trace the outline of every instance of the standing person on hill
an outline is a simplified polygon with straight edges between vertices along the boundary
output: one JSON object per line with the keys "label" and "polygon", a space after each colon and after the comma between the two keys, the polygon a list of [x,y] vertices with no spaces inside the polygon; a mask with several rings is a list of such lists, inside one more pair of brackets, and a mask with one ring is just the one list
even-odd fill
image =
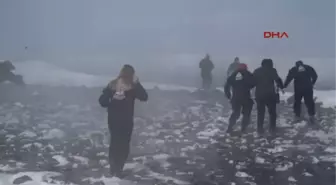
{"label": "standing person on hill", "polygon": [[274,84],[276,84],[278,88],[282,90],[284,88],[282,80],[278,75],[277,70],[273,67],[273,63],[272,59],[263,59],[260,67],[256,69],[253,73],[254,79],[255,77],[256,83],[255,96],[257,104],[257,119],[258,125],[257,125],[259,135],[264,133],[263,123],[264,125],[265,107],[269,108],[268,109],[270,122],[269,130],[272,134],[276,134],[276,105],[279,101],[279,97]]}
{"label": "standing person on hill", "polygon": [[295,121],[297,121],[301,120],[301,104],[302,98],[303,98],[308,111],[310,124],[311,123],[315,123],[315,104],[313,94],[313,88],[318,78],[318,76],[314,68],[310,66],[305,64],[301,61],[297,61],[294,67],[292,67],[289,71],[286,79],[284,85],[285,89],[286,88],[294,78],[294,105],[293,107],[295,115]]}
{"label": "standing person on hill", "polygon": [[201,69],[202,85],[203,89],[207,90],[210,89],[212,82],[212,70],[214,69],[214,65],[210,58],[209,54],[207,54],[205,58],[201,60],[199,64],[199,68]]}
{"label": "standing person on hill", "polygon": [[129,65],[124,65],[117,79],[111,81],[103,91],[102,95],[99,98],[99,102],[102,107],[107,108],[108,112],[108,125],[110,133],[109,161],[110,165],[110,171],[112,176],[123,177],[122,173],[124,165],[128,157],[130,149],[130,142],[133,129],[134,103],[136,98],[142,101],[147,101],[148,95],[146,91],[141,84],[138,79],[135,75],[135,71],[133,67]]}
{"label": "standing person on hill", "polygon": [[230,64],[227,71],[227,77],[228,79],[230,75],[231,77],[231,74],[235,72],[238,68],[240,63],[240,61],[238,57],[235,57],[234,61],[232,61],[234,62]]}
{"label": "standing person on hill", "polygon": [[[241,113],[243,114],[243,117],[241,129],[242,133],[244,133],[247,127],[250,122],[250,117],[253,105],[253,101],[251,98],[251,94],[250,92],[253,87],[254,89],[255,83],[254,78],[251,72],[248,71],[246,64],[240,63],[238,69],[229,76],[224,88],[227,98],[231,100],[232,109],[232,113],[229,119],[229,125],[227,131],[229,133],[231,132],[235,124]],[[231,94],[231,88],[232,90],[232,97]]]}

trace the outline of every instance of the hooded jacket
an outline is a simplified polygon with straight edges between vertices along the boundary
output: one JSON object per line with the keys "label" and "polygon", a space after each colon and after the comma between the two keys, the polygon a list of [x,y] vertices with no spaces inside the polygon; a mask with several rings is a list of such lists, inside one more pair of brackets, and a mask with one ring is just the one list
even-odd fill
{"label": "hooded jacket", "polygon": [[273,61],[270,59],[264,59],[261,64],[261,67],[257,68],[253,73],[256,82],[256,86],[255,95],[256,99],[270,98],[275,97],[277,93],[275,89],[275,84],[276,84],[278,88],[282,89],[284,88],[282,80],[278,75],[277,71],[273,66]]}
{"label": "hooded jacket", "polygon": [[284,86],[287,87],[294,78],[294,87],[295,91],[300,91],[311,90],[315,84],[318,78],[318,76],[315,70],[311,66],[303,64],[303,62],[302,61],[298,61],[294,67],[290,69],[287,76],[285,81]]}
{"label": "hooded jacket", "polygon": [[[229,76],[224,88],[225,94],[227,98],[232,100],[233,101],[241,101],[243,102],[251,99],[251,96],[250,91],[255,85],[255,81],[253,76],[251,72],[248,71],[245,64],[241,64],[241,67],[239,68]],[[231,95],[231,89],[232,91],[232,98]]]}

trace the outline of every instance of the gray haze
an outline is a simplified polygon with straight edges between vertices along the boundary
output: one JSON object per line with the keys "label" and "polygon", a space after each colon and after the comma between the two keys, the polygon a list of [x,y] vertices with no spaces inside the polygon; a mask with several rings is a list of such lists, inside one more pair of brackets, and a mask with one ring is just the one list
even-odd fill
{"label": "gray haze", "polygon": [[[133,64],[146,80],[162,78],[194,78],[198,72],[198,62],[206,53],[210,53],[217,68],[217,73],[221,73],[235,56],[239,56],[253,68],[258,66],[262,57],[271,57],[275,60],[277,67],[281,68],[280,73],[284,75],[295,60],[302,59],[317,68],[320,73],[329,74],[323,78],[335,80],[335,0],[285,0],[281,1],[259,0],[254,1],[240,0],[215,0],[211,1],[197,0],[171,0],[167,1],[147,0],[135,1],[125,0],[121,1],[103,0],[98,1],[84,0],[64,0],[50,1],[40,0],[18,1],[2,1],[0,3],[0,58],[16,61],[41,60],[59,65],[70,69],[89,73],[114,74],[119,70],[121,64],[128,63]],[[263,31],[283,31],[288,33],[289,39],[263,39]]]}

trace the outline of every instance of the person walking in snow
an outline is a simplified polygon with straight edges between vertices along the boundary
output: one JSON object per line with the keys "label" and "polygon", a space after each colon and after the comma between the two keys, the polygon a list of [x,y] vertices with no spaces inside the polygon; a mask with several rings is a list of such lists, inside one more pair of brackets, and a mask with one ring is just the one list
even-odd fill
{"label": "person walking in snow", "polygon": [[295,66],[290,69],[286,78],[284,85],[285,89],[286,88],[294,78],[294,106],[293,106],[295,117],[295,121],[297,121],[301,120],[301,103],[303,97],[309,116],[309,120],[311,123],[315,123],[315,105],[313,92],[313,88],[318,78],[318,76],[314,68],[310,66],[305,64],[301,61],[296,61]]}
{"label": "person walking in snow", "polygon": [[207,54],[205,58],[200,61],[199,66],[199,67],[201,70],[202,85],[203,89],[210,89],[212,82],[212,70],[214,69],[214,65],[210,58],[209,54]]}
{"label": "person walking in snow", "polygon": [[[253,105],[254,104],[250,93],[251,89],[254,88],[255,84],[254,78],[251,72],[248,71],[246,64],[240,63],[237,70],[230,75],[226,83],[224,88],[225,94],[231,103],[232,109],[232,113],[229,119],[229,125],[227,131],[229,133],[231,132],[235,124],[241,113],[243,114],[241,129],[242,133],[245,132],[246,128],[250,121],[250,117]],[[232,90],[232,96],[231,93],[231,88]]]}
{"label": "person walking in snow", "polygon": [[269,117],[270,123],[269,130],[272,134],[276,134],[276,105],[279,101],[279,97],[274,84],[276,84],[278,89],[283,90],[283,84],[282,80],[279,76],[276,69],[273,67],[273,63],[272,59],[263,59],[260,67],[256,69],[253,73],[254,79],[255,77],[256,83],[255,96],[257,104],[257,125],[259,135],[264,133],[263,123],[264,125],[265,108],[268,107]]}
{"label": "person walking in snow", "polygon": [[227,77],[228,79],[231,75],[233,73],[238,69],[240,62],[239,58],[237,57],[236,56],[233,62],[233,63],[230,64],[227,71]]}
{"label": "person walking in snow", "polygon": [[111,175],[119,177],[123,177],[122,173],[124,165],[128,157],[130,149],[130,142],[133,129],[134,103],[136,99],[143,101],[148,101],[148,95],[146,91],[139,81],[135,74],[135,71],[133,67],[129,65],[124,65],[121,71],[119,76],[115,80],[111,81],[103,91],[102,95],[99,98],[99,102],[102,107],[107,108],[108,112],[108,125],[110,133],[109,159]]}

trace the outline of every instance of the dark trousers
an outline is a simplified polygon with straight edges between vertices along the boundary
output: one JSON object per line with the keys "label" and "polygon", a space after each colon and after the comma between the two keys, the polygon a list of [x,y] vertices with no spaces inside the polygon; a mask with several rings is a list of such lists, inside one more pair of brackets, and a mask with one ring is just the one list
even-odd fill
{"label": "dark trousers", "polygon": [[301,116],[301,103],[303,97],[305,104],[308,111],[309,116],[314,116],[315,114],[315,104],[313,96],[313,89],[307,89],[309,90],[301,91],[295,91],[294,96],[294,107],[293,105],[295,115],[299,117]]}
{"label": "dark trousers", "polygon": [[275,130],[276,126],[276,116],[277,118],[276,111],[276,105],[277,103],[276,96],[272,96],[270,97],[258,98],[257,101],[257,121],[258,131],[261,132],[263,131],[264,120],[266,107],[267,107],[269,115],[270,127],[268,127],[272,130]]}
{"label": "dark trousers", "polygon": [[243,114],[243,116],[241,128],[242,131],[245,131],[246,127],[248,126],[250,122],[250,118],[253,105],[253,103],[252,99],[249,99],[244,101],[240,100],[232,100],[231,103],[232,109],[232,113],[229,119],[229,123],[228,130],[230,131],[236,123],[237,120],[240,116],[240,114]]}
{"label": "dark trousers", "polygon": [[209,72],[201,72],[202,81],[202,85],[203,89],[210,89],[212,82],[212,74]]}
{"label": "dark trousers", "polygon": [[110,136],[109,157],[110,168],[112,173],[119,173],[122,171],[128,157],[130,150],[130,144],[133,127],[121,124],[120,126],[109,125]]}

